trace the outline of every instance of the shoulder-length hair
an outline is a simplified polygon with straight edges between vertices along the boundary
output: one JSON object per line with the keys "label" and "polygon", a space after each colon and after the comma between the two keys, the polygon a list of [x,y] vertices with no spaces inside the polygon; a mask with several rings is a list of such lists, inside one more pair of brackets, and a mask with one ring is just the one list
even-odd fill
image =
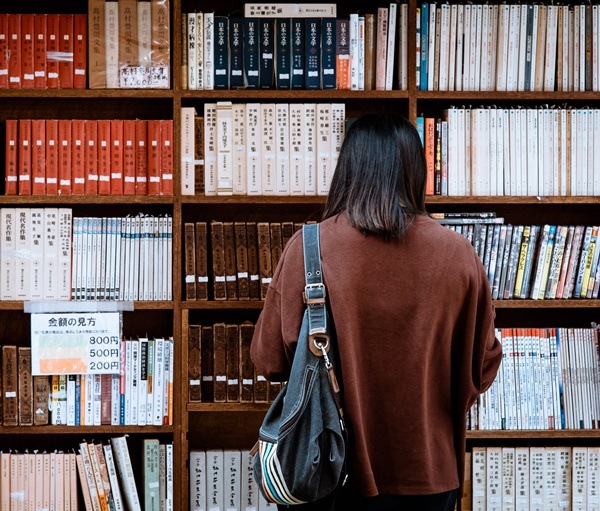
{"label": "shoulder-length hair", "polygon": [[377,234],[388,240],[401,237],[410,225],[412,215],[425,213],[425,196],[426,166],[422,144],[415,128],[408,120],[398,114],[366,114],[354,121],[348,130],[343,142],[323,214],[323,220],[345,211],[350,224],[365,234]]}

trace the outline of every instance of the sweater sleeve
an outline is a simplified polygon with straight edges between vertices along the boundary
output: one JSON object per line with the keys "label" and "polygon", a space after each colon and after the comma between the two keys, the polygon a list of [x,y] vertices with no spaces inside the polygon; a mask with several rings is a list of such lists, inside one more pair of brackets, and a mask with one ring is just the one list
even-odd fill
{"label": "sweater sleeve", "polygon": [[258,372],[270,381],[284,381],[288,379],[304,310],[302,295],[304,284],[302,241],[297,232],[286,245],[267,292],[263,308],[256,324],[250,350],[251,358]]}

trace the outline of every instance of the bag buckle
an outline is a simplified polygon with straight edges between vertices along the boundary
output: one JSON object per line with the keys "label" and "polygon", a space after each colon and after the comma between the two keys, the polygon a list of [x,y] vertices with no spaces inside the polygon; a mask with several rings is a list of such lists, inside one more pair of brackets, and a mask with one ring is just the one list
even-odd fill
{"label": "bag buckle", "polygon": [[330,344],[330,338],[328,334],[322,333],[315,333],[309,335],[308,339],[309,345],[310,350],[317,356],[323,356],[327,368],[331,365],[327,354],[329,350]]}
{"label": "bag buckle", "polygon": [[304,302],[307,306],[322,305],[326,303],[326,289],[323,283],[315,283],[311,284],[306,284],[304,292],[302,293]]}

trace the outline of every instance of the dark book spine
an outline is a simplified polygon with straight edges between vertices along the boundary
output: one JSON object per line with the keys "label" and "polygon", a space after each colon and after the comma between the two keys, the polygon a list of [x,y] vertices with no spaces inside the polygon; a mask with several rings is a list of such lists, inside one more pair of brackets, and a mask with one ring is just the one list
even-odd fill
{"label": "dark book spine", "polygon": [[532,61],[533,41],[533,22],[534,6],[529,4],[527,11],[526,36],[526,55],[524,77],[525,82],[524,86],[524,90],[528,91],[531,90],[531,71],[532,73],[531,65]]}
{"label": "dark book spine", "polygon": [[229,57],[230,61],[229,85],[231,89],[244,87],[244,59],[243,61],[244,21],[242,18],[232,18],[229,22],[229,49],[230,53]]}
{"label": "dark book spine", "polygon": [[229,89],[229,83],[229,19],[224,16],[214,16],[214,33],[215,37],[214,44],[214,89]]}
{"label": "dark book spine", "polygon": [[336,18],[322,18],[321,34],[322,38],[321,40],[322,80],[322,89],[336,89],[336,49],[337,45],[336,40]]}
{"label": "dark book spine", "polygon": [[270,18],[261,18],[259,21],[259,88],[264,89],[273,89],[274,59],[273,60],[275,46],[274,33],[274,20]]}
{"label": "dark book spine", "polygon": [[316,18],[307,18],[305,21],[305,89],[320,89],[321,54],[320,50],[321,32],[321,28],[320,19]]}
{"label": "dark book spine", "polygon": [[259,87],[259,45],[258,20],[253,18],[244,18],[243,56],[244,74],[246,88],[255,89]]}
{"label": "dark book spine", "polygon": [[288,18],[276,18],[275,23],[276,51],[275,75],[276,77],[276,88],[282,90],[286,90],[291,88],[291,43],[290,39],[291,27],[291,20]]}
{"label": "dark book spine", "polygon": [[292,32],[291,39],[291,89],[304,89],[305,85],[305,81],[304,77],[305,71],[305,51],[304,20],[300,18],[293,18],[291,22],[291,28]]}

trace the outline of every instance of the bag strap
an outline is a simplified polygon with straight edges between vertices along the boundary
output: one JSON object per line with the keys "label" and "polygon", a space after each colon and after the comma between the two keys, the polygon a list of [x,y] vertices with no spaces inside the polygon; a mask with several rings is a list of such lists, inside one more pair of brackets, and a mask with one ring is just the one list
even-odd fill
{"label": "bag strap", "polygon": [[[305,279],[304,301],[307,307],[308,315],[309,336],[311,339],[311,350],[313,350],[312,345],[312,339],[328,333],[326,298],[326,290],[323,280],[319,240],[319,224],[305,224],[303,227],[303,241],[304,257]],[[320,355],[322,353],[318,352],[316,354]]]}

